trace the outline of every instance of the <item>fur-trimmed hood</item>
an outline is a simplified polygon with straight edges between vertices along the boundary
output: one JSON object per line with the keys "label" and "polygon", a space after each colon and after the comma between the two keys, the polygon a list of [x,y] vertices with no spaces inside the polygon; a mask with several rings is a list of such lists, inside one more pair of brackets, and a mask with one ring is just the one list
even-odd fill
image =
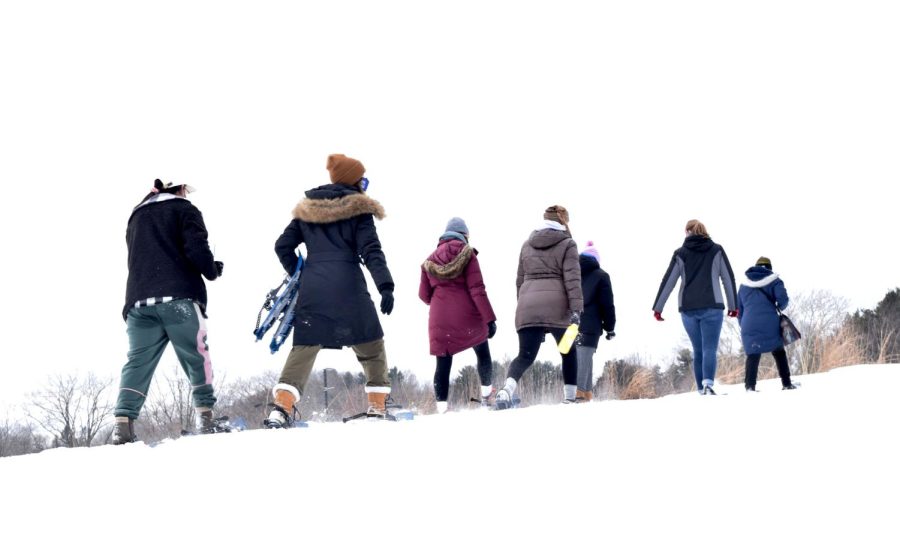
{"label": "fur-trimmed hood", "polygon": [[439,279],[454,279],[462,275],[473,255],[477,255],[477,251],[469,245],[457,240],[450,240],[442,243],[422,265],[423,269],[430,275]]}
{"label": "fur-trimmed hood", "polygon": [[761,288],[773,283],[774,282],[779,279],[779,274],[760,266],[755,266],[748,269],[745,273],[746,278],[741,284],[751,288]]}
{"label": "fur-trimmed hood", "polygon": [[380,220],[385,217],[384,208],[380,203],[361,192],[348,186],[337,184],[331,184],[318,187],[306,192],[306,197],[297,204],[292,213],[293,217],[309,223],[330,223],[353,218],[360,215],[369,214]]}

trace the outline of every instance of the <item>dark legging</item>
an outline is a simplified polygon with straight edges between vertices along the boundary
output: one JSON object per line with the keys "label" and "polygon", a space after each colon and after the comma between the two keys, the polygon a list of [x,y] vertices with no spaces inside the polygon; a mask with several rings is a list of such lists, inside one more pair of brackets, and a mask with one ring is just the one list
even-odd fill
{"label": "dark legging", "polygon": [[[789,366],[785,349],[782,347],[772,351],[781,381],[783,386],[789,386],[791,383]],[[755,388],[756,384],[761,354],[748,354],[745,367],[745,388]]]}
{"label": "dark legging", "polygon": [[[436,368],[434,376],[434,388],[437,401],[447,401],[449,393],[449,379],[451,371],[453,355],[436,356]],[[487,340],[482,343],[474,347],[477,359],[477,368],[482,386],[490,386],[492,382],[492,362],[488,342]]]}
{"label": "dark legging", "polygon": [[[510,364],[508,376],[518,382],[526,371],[534,362],[547,332],[551,334],[558,343],[565,332],[564,328],[525,327],[518,331],[519,343],[519,354]],[[564,384],[569,385],[575,385],[577,381],[577,354],[576,350],[571,350],[566,354],[562,356],[562,368]]]}

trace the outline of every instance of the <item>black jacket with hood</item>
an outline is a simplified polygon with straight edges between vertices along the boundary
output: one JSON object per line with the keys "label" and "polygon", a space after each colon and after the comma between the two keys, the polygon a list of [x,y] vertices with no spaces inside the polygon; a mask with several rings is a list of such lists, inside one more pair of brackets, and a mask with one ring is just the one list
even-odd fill
{"label": "black jacket with hood", "polygon": [[383,338],[383,333],[373,301],[369,294],[360,264],[364,264],[369,271],[379,292],[387,290],[393,291],[394,285],[376,230],[374,218],[384,218],[384,210],[379,203],[354,187],[341,184],[330,184],[309,190],[293,211],[293,219],[276,242],[275,251],[287,273],[294,273],[298,260],[296,250],[300,244],[306,244],[306,257],[300,277],[299,295],[294,323],[294,345],[320,345],[326,348],[337,348],[361,344]]}
{"label": "black jacket with hood", "polygon": [[614,331],[616,320],[613,292],[609,275],[600,266],[598,261],[593,257],[582,254],[579,258],[581,273],[582,289],[584,300],[584,310],[581,318],[579,330],[581,337],[579,344],[586,346],[596,348],[598,344],[600,335],[605,331],[610,332]]}

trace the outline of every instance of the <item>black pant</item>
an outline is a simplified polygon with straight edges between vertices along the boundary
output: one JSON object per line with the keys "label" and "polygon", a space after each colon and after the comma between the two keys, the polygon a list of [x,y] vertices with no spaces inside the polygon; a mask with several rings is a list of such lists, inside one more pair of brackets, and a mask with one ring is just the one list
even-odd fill
{"label": "black pant", "polygon": [[[508,375],[518,382],[525,372],[534,362],[547,332],[551,334],[558,343],[565,332],[565,328],[527,327],[518,331],[519,343],[519,353],[510,365]],[[577,351],[573,349],[562,357],[562,368],[564,384],[569,385],[577,385]]]}
{"label": "black pant", "polygon": [[[449,393],[449,379],[451,371],[453,355],[436,356],[436,368],[434,376],[434,388],[437,401],[447,401]],[[487,340],[482,343],[474,347],[477,359],[477,368],[482,386],[489,386],[492,382],[492,362],[488,342]]]}
{"label": "black pant", "polygon": [[[783,386],[787,386],[791,385],[789,366],[785,349],[782,347],[772,351],[781,381]],[[755,388],[761,356],[758,352],[757,354],[748,354],[745,367],[745,388]]]}

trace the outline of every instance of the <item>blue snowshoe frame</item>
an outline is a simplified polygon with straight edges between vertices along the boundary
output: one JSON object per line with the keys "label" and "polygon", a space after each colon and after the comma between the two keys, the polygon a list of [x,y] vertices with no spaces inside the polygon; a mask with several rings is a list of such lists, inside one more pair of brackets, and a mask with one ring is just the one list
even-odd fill
{"label": "blue snowshoe frame", "polygon": [[275,354],[290,335],[293,325],[299,290],[299,283],[304,261],[302,255],[298,254],[298,262],[294,272],[290,277],[286,274],[282,284],[270,291],[267,295],[260,314],[265,310],[270,310],[265,318],[259,321],[254,333],[256,341],[260,341],[273,326],[277,322],[279,322],[269,346],[271,354]]}

